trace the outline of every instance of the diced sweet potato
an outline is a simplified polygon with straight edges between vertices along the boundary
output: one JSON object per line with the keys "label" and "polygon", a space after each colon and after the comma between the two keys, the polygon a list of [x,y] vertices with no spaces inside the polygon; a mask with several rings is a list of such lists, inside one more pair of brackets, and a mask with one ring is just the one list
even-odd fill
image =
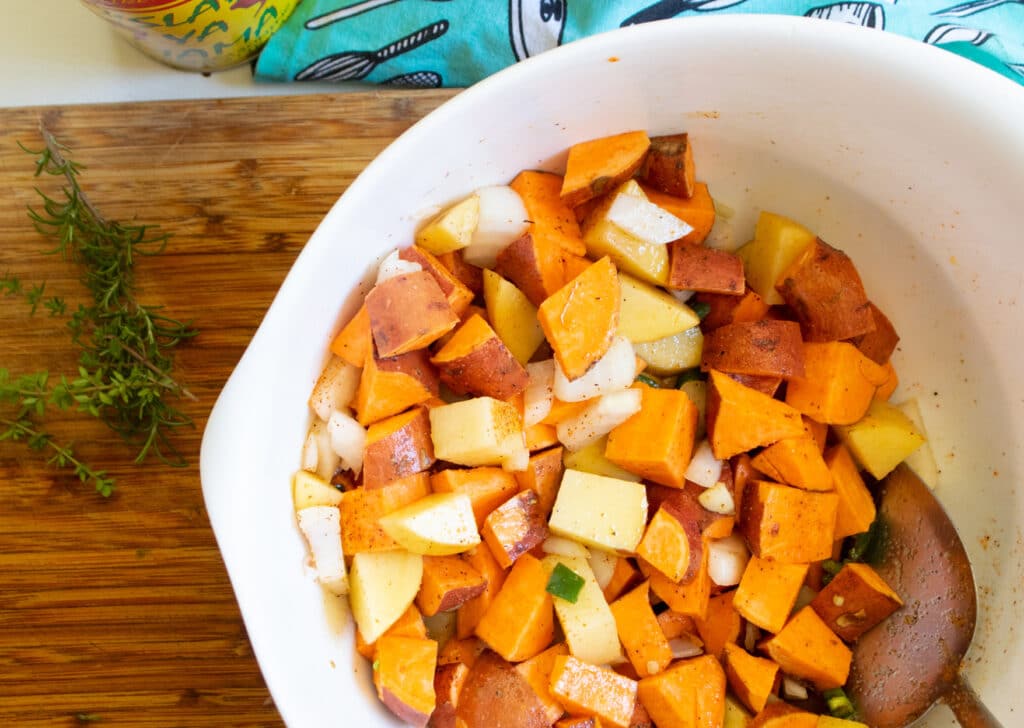
{"label": "diced sweet potato", "polygon": [[706,183],[695,182],[692,195],[688,198],[667,194],[647,184],[640,185],[650,201],[692,226],[693,230],[678,241],[688,245],[701,245],[709,234],[714,224],[716,215],[714,204]]}
{"label": "diced sweet potato", "polygon": [[475,294],[447,268],[437,257],[417,245],[413,245],[399,250],[400,259],[420,264],[424,270],[431,274],[444,294],[456,316],[461,316],[463,311],[472,303]]}
{"label": "diced sweet potato", "polygon": [[705,617],[695,619],[695,625],[699,635],[704,644],[705,652],[721,660],[725,646],[737,642],[741,634],[742,626],[742,620],[740,615],[734,607],[733,602],[735,591],[729,591],[715,596],[710,599]]}
{"label": "diced sweet potato", "polygon": [[752,712],[756,713],[764,709],[769,696],[774,692],[779,676],[779,666],[771,660],[749,654],[737,644],[729,643],[724,646],[722,661],[729,686],[735,694]]}
{"label": "diced sweet potato", "polygon": [[874,330],[875,323],[861,279],[851,259],[843,252],[832,247],[819,238],[804,250],[784,272],[775,287],[799,319],[806,341],[822,342],[848,339],[861,336]]}
{"label": "diced sweet potato", "polygon": [[430,492],[429,479],[426,473],[418,473],[375,489],[357,488],[344,493],[340,506],[340,513],[342,529],[342,550],[347,557],[363,551],[384,551],[398,549],[398,544],[383,529],[378,522],[379,518],[423,498]]}
{"label": "diced sweet potato", "polygon": [[620,640],[632,665],[639,676],[644,677],[657,673],[665,669],[672,660],[672,652],[664,633],[652,609],[649,597],[649,584],[645,582],[627,594],[614,601],[610,605]]}
{"label": "diced sweet potato", "polygon": [[460,469],[450,468],[433,473],[430,477],[430,487],[436,493],[449,492],[464,493],[469,496],[478,528],[482,528],[486,517],[496,508],[516,493],[519,488],[513,474],[499,467],[483,467]]}
{"label": "diced sweet potato", "polygon": [[436,705],[434,685],[438,646],[434,640],[384,635],[377,640],[373,678],[379,699],[393,713],[402,720],[419,728],[425,727]]}
{"label": "diced sweet potato", "polygon": [[846,683],[853,654],[830,629],[811,607],[807,606],[798,611],[778,634],[763,642],[760,647],[785,673],[810,680],[820,690],[839,687]]}
{"label": "diced sweet potato", "polygon": [[755,480],[746,485],[737,526],[754,555],[788,563],[807,563],[831,557],[839,498],[832,492],[812,492],[769,481]]}
{"label": "diced sweet potato", "polygon": [[571,208],[561,199],[562,177],[554,173],[534,170],[524,170],[517,175],[509,186],[519,194],[527,211],[531,224],[527,231],[539,238],[546,238],[554,241],[566,252],[580,256],[585,255],[585,249],[577,220]]}
{"label": "diced sweet potato", "polygon": [[603,194],[630,178],[639,169],[650,146],[650,139],[644,131],[632,131],[610,136],[581,142],[570,147],[560,194],[562,201],[571,208]]}
{"label": "diced sweet potato", "polygon": [[608,257],[604,257],[546,299],[538,308],[538,318],[560,366],[570,380],[583,375],[610,347],[618,325],[620,294],[616,268]]}
{"label": "diced sweet potato", "polygon": [[550,645],[554,630],[554,614],[551,595],[547,592],[548,574],[541,562],[529,554],[523,554],[517,561],[507,576],[504,583],[477,626],[476,634],[496,652],[509,661],[516,662],[526,660],[541,652]]}
{"label": "diced sweet potato", "polygon": [[365,426],[390,416],[398,414],[415,405],[423,403],[439,394],[439,381],[436,371],[429,361],[429,354],[423,349],[388,358],[376,358],[371,346],[367,353],[353,404],[359,423]]}
{"label": "diced sweet potato", "polygon": [[639,682],[638,691],[639,699],[656,725],[677,728],[699,728],[722,725],[724,720],[726,684],[725,674],[718,660],[708,654],[694,658],[680,661],[667,670],[656,675],[644,678]]}
{"label": "diced sweet potato", "polygon": [[799,592],[808,572],[808,564],[791,564],[752,556],[745,569],[733,598],[733,607],[739,614],[752,623],[772,633],[777,633],[782,629],[792,610]]}
{"label": "diced sweet potato", "polygon": [[777,701],[766,705],[748,724],[747,728],[817,728],[819,716],[803,710],[781,701]]}
{"label": "diced sweet potato", "polygon": [[847,642],[853,642],[861,635],[885,619],[902,605],[902,600],[877,573],[870,565],[862,563],[847,563],[809,604],[830,629]]}
{"label": "diced sweet potato", "polygon": [[816,491],[827,491],[833,489],[833,479],[816,441],[806,437],[800,437],[781,440],[764,449],[752,459],[752,465],[762,472],[769,473],[781,482],[807,490]]}
{"label": "diced sweet potato", "polygon": [[685,484],[685,473],[690,461],[694,444],[698,411],[685,392],[674,389],[664,389],[639,386],[642,396],[641,411],[610,431],[605,450],[605,457],[626,470],[663,485],[680,488]]}
{"label": "diced sweet potato", "polygon": [[469,668],[466,664],[457,663],[439,666],[435,674],[434,687],[436,698],[436,706],[428,724],[429,728],[456,728],[455,714],[461,692],[469,673]]}
{"label": "diced sweet potato", "polygon": [[372,352],[372,337],[368,312],[364,303],[353,317],[340,331],[331,342],[330,348],[332,352],[353,366],[362,367],[368,353]]}
{"label": "diced sweet potato", "polygon": [[755,390],[737,383],[722,372],[711,370],[709,374],[709,384],[707,402],[707,432],[716,459],[725,459],[756,447],[768,445],[787,437],[798,437],[804,432],[799,410]]}
{"label": "diced sweet potato", "polygon": [[434,461],[433,448],[429,430],[429,418],[425,409],[418,407],[403,413],[377,422],[368,428],[363,463],[363,487],[374,488],[430,468]]}
{"label": "diced sweet potato", "polygon": [[637,683],[609,669],[590,664],[571,655],[563,655],[555,658],[550,680],[551,692],[570,713],[598,716],[605,725],[628,728],[637,696]]}
{"label": "diced sweet potato", "polygon": [[515,284],[534,306],[539,306],[542,302],[565,284],[564,269],[564,252],[557,242],[548,238],[539,237],[528,232],[498,252],[494,271]]}
{"label": "diced sweet potato", "polygon": [[722,250],[676,241],[670,245],[670,268],[667,286],[672,289],[697,291],[741,297],[746,290],[742,261],[736,254]]}
{"label": "diced sweet potato", "polygon": [[662,504],[651,519],[637,548],[637,555],[673,582],[688,582],[694,578],[700,566],[702,556],[701,535],[698,522],[691,519],[681,518],[679,514],[672,511],[670,504]]}
{"label": "diced sweet potato", "polygon": [[438,368],[441,380],[456,392],[465,392],[502,399],[506,399],[525,390],[529,380],[526,371],[487,322],[478,315],[473,315],[456,330],[450,340],[430,359]]}
{"label": "diced sweet potato", "polygon": [[445,295],[432,275],[425,270],[392,277],[375,286],[366,296],[365,304],[370,321],[371,332],[379,357],[391,357],[425,347],[456,326],[459,318],[453,311]]}
{"label": "diced sweet potato", "polygon": [[513,473],[520,490],[531,490],[537,494],[538,504],[541,513],[546,520],[549,516],[556,498],[564,469],[563,460],[563,448],[558,446],[532,454],[525,470]]}
{"label": "diced sweet potato", "polygon": [[496,508],[486,517],[481,533],[484,541],[491,550],[497,561],[504,568],[511,566],[518,558],[540,544],[548,536],[548,527],[536,493],[530,489],[520,492]]}
{"label": "diced sweet potato", "polygon": [[695,184],[695,168],[692,149],[686,132],[678,134],[658,136],[650,138],[650,147],[643,163],[637,173],[639,179],[668,194],[688,198],[692,196]]}
{"label": "diced sweet potato", "polygon": [[741,374],[789,379],[804,376],[803,345],[799,325],[794,322],[782,320],[763,319],[758,321],[726,324],[711,331],[705,336],[701,365],[702,370],[707,371],[712,369],[732,374]]}
{"label": "diced sweet potato", "polygon": [[497,561],[487,544],[481,544],[470,551],[463,554],[462,558],[482,576],[485,582],[485,587],[481,593],[462,604],[456,615],[456,636],[460,639],[464,639],[474,634],[477,625],[503,584],[507,573]]}
{"label": "diced sweet potato", "polygon": [[825,455],[825,461],[833,478],[834,490],[838,498],[835,535],[836,540],[848,536],[866,532],[876,518],[876,508],[873,497],[866,486],[857,466],[845,445],[837,444],[828,450]]}
{"label": "diced sweet potato", "polygon": [[550,728],[551,723],[547,718],[546,707],[523,677],[509,663],[493,652],[485,652],[472,666],[461,693],[456,711],[457,724],[469,728]]}
{"label": "diced sweet potato", "polygon": [[850,343],[837,341],[824,343],[807,342],[804,346],[804,358],[805,372],[802,378],[792,380],[787,387],[786,402],[804,414],[826,424],[851,424],[861,419],[870,405],[877,387],[887,379],[886,370],[865,356]]}
{"label": "diced sweet potato", "polygon": [[466,561],[456,554],[448,556],[423,556],[423,575],[420,589],[415,603],[426,617],[457,608],[465,602],[481,594],[486,586],[486,579]]}
{"label": "diced sweet potato", "polygon": [[527,682],[545,707],[548,719],[553,722],[559,719],[564,713],[564,708],[555,696],[551,692],[551,676],[556,658],[570,654],[566,642],[560,642],[529,659],[516,665],[515,669]]}
{"label": "diced sweet potato", "polygon": [[[414,637],[423,639],[427,637],[426,628],[420,611],[416,605],[412,604],[383,634],[392,636],[407,637]],[[358,653],[368,660],[373,661],[376,642],[367,643],[358,629],[355,630],[355,646]]]}
{"label": "diced sweet potato", "polygon": [[708,313],[701,321],[701,329],[706,333],[726,324],[757,321],[767,317],[770,308],[758,294],[750,288],[741,296],[704,292],[697,293],[693,300],[699,303],[705,303],[710,307]]}

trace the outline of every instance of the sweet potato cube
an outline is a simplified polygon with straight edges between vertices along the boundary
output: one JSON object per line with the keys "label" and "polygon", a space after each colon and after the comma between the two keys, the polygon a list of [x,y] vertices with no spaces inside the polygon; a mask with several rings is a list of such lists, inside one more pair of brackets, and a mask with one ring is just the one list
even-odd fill
{"label": "sweet potato cube", "polygon": [[473,315],[455,331],[451,338],[430,360],[439,370],[441,380],[456,392],[466,392],[501,399],[506,399],[525,390],[528,383],[528,376],[525,369],[516,359],[491,326],[480,315]]}
{"label": "sweet potato cube", "polygon": [[648,184],[641,184],[642,189],[650,201],[692,226],[693,230],[677,242],[693,246],[701,245],[710,233],[716,218],[714,203],[706,183],[695,182],[691,196],[687,198],[666,193]]}
{"label": "sweet potato cube", "polygon": [[641,580],[640,570],[627,558],[619,556],[615,558],[615,564],[611,578],[601,591],[609,604],[619,597],[624,592]]}
{"label": "sweet potato cube", "polygon": [[527,232],[504,248],[498,253],[494,270],[497,274],[510,281],[520,290],[534,306],[539,306],[542,302],[565,284],[564,265],[565,253],[556,241]]}
{"label": "sweet potato cube", "polygon": [[424,270],[430,273],[442,291],[456,316],[460,316],[473,301],[474,293],[463,283],[434,255],[420,246],[414,245],[399,250],[399,259],[420,264]]}
{"label": "sweet potato cube", "polygon": [[890,319],[873,303],[869,301],[868,304],[874,324],[874,330],[852,339],[852,341],[863,354],[882,366],[888,362],[900,339]]}
{"label": "sweet potato cube", "polygon": [[838,498],[835,537],[837,539],[866,532],[876,518],[876,508],[873,497],[866,486],[857,466],[845,445],[839,444],[829,449],[825,455],[825,461],[833,478],[834,490]]}
{"label": "sweet potato cube", "polygon": [[820,690],[824,690],[839,687],[846,683],[852,656],[851,652],[810,606],[806,606],[793,615],[780,632],[762,643],[760,647],[785,673],[810,680]]}
{"label": "sweet potato cube", "polygon": [[511,566],[519,557],[544,541],[548,534],[548,527],[536,493],[530,489],[520,492],[495,509],[486,517],[481,532],[484,541],[491,550],[497,561],[504,569]]}
{"label": "sweet potato cube", "polygon": [[708,551],[705,547],[697,575],[686,584],[674,582],[640,558],[637,560],[641,573],[650,580],[651,591],[675,612],[696,618],[706,618],[710,597],[711,581],[708,572]]}
{"label": "sweet potato cube", "polygon": [[834,492],[812,492],[769,481],[756,480],[747,484],[744,491],[738,526],[753,554],[763,558],[790,563],[807,563],[831,557],[834,537],[838,498]]}
{"label": "sweet potato cube", "polygon": [[532,222],[527,231],[540,238],[545,238],[554,241],[566,252],[579,256],[585,255],[585,249],[577,220],[571,208],[561,199],[562,177],[555,173],[533,170],[523,170],[512,181],[509,186],[519,194],[527,211],[528,217]]}
{"label": "sweet potato cube", "polygon": [[456,614],[456,638],[465,639],[474,634],[477,625],[503,584],[507,573],[496,560],[487,544],[481,544],[470,551],[462,554],[462,558],[484,578],[485,586],[481,593],[463,603]]}
{"label": "sweet potato cube", "polygon": [[550,645],[554,631],[554,615],[551,595],[547,592],[548,574],[541,562],[529,554],[523,554],[516,562],[476,628],[476,634],[503,658],[512,662],[520,662],[540,653]]}
{"label": "sweet potato cube", "polygon": [[734,253],[712,248],[675,241],[670,245],[670,267],[667,285],[671,289],[699,291],[734,296],[742,296],[746,290],[742,260]]}
{"label": "sweet potato cube", "polygon": [[833,488],[832,476],[816,441],[806,437],[780,439],[752,458],[752,465],[762,472],[769,473],[781,482],[810,491],[827,491]]}
{"label": "sweet potato cube", "polygon": [[607,256],[591,265],[582,273],[543,301],[538,308],[538,318],[560,366],[569,379],[579,378],[599,359],[606,353],[611,344],[618,326],[620,294],[618,276],[615,266]]}
{"label": "sweet potato cube", "polygon": [[[426,627],[419,609],[415,604],[411,604],[405,612],[400,616],[396,622],[386,629],[382,636],[414,637],[423,639],[427,638]],[[358,653],[368,660],[373,660],[376,642],[366,642],[360,631],[355,629],[355,646]]]}
{"label": "sweet potato cube", "polygon": [[384,635],[377,641],[373,679],[379,699],[393,713],[402,720],[419,728],[425,727],[436,705],[434,685],[438,646],[435,640]]}
{"label": "sweet potato cube", "polygon": [[379,518],[423,498],[430,493],[429,479],[426,473],[418,473],[375,489],[357,488],[344,493],[340,506],[343,553],[347,556],[366,551],[386,551],[398,549],[399,545],[379,526]]}
{"label": "sweet potato cube", "polygon": [[452,309],[444,293],[432,275],[425,270],[392,277],[375,286],[366,296],[365,303],[370,321],[371,332],[378,354],[382,357],[390,357],[424,348],[457,325],[458,317]]}
{"label": "sweet potato cube", "polygon": [[885,619],[902,605],[902,600],[877,573],[870,565],[862,563],[847,563],[809,604],[830,629],[847,642],[853,642],[861,635]]}
{"label": "sweet potato cube", "polygon": [[515,670],[525,679],[544,706],[550,723],[556,721],[564,714],[564,709],[560,702],[551,694],[551,675],[557,657],[569,655],[569,650],[566,642],[560,642],[529,659],[516,665]]}
{"label": "sweet potato cube", "polygon": [[726,677],[719,661],[710,655],[697,657],[680,661],[667,670],[656,675],[644,678],[639,682],[638,691],[639,699],[656,725],[677,728],[700,728],[723,725],[725,709]]}
{"label": "sweet potato cube", "polygon": [[731,374],[739,374],[788,379],[804,376],[803,344],[798,324],[791,321],[767,319],[757,321],[725,324],[709,332],[705,337],[701,366],[702,370],[707,371],[712,369]]}
{"label": "sweet potato cube", "polygon": [[709,383],[707,399],[707,431],[714,455],[719,459],[726,459],[756,447],[768,445],[788,437],[798,437],[804,432],[799,410],[753,389],[737,383],[724,373],[712,369],[709,374]]}
{"label": "sweet potato cube", "polygon": [[644,131],[631,131],[615,135],[581,142],[570,147],[560,194],[562,201],[571,208],[605,193],[632,177],[640,167],[650,146],[650,139]]}
{"label": "sweet potato cube", "polygon": [[433,473],[430,477],[430,486],[434,493],[450,492],[463,493],[469,496],[478,528],[482,528],[486,518],[493,510],[506,501],[519,490],[515,477],[509,472],[497,467],[479,467],[464,469],[447,469]]}
{"label": "sweet potato cube", "polygon": [[605,668],[585,662],[571,655],[563,655],[555,658],[550,680],[551,692],[570,713],[598,716],[605,725],[628,728],[637,696],[637,682]]}
{"label": "sweet potato cube", "polygon": [[368,312],[364,303],[353,317],[339,332],[331,342],[330,347],[332,352],[353,366],[362,367],[368,353],[372,351],[372,337]]}
{"label": "sweet potato cube", "polygon": [[705,292],[698,292],[693,301],[701,303],[705,303],[710,307],[708,312],[701,322],[701,328],[706,333],[726,324],[757,321],[765,318],[769,312],[770,307],[756,292],[748,288],[742,296]]}
{"label": "sweet potato cube", "polygon": [[429,418],[424,408],[417,407],[401,414],[376,422],[368,428],[363,463],[363,486],[373,488],[428,469],[434,462],[433,447],[429,431]]}
{"label": "sweet potato cube", "polygon": [[818,728],[819,716],[781,701],[776,701],[766,705],[752,720],[746,728]]}
{"label": "sweet potato cube", "polygon": [[506,661],[497,654],[487,651],[473,665],[461,692],[456,713],[457,725],[472,728],[549,728],[551,724],[547,718],[546,707],[523,677]]}
{"label": "sweet potato cube", "polygon": [[778,633],[784,626],[792,610],[799,592],[808,572],[808,564],[791,564],[752,556],[744,571],[739,584],[734,593],[733,606],[736,612],[752,623],[772,633]]}
{"label": "sweet potato cube", "polygon": [[513,473],[520,490],[531,490],[537,494],[539,508],[545,520],[549,517],[556,498],[564,469],[563,460],[563,448],[559,446],[531,454],[526,470]]}
{"label": "sweet potato cube", "polygon": [[456,554],[447,556],[423,556],[423,575],[416,603],[423,615],[430,616],[457,608],[468,600],[481,594],[486,586],[486,579],[466,561]]}
{"label": "sweet potato cube", "polygon": [[605,457],[617,465],[646,479],[668,486],[680,488],[685,484],[685,473],[690,461],[694,444],[698,410],[685,392],[675,389],[664,389],[640,386],[642,398],[640,411],[612,430],[609,434],[605,450]]}
{"label": "sweet potato cube", "polygon": [[461,663],[438,666],[434,680],[434,687],[436,698],[436,706],[428,724],[430,728],[456,728],[455,715],[462,689],[469,674],[469,667]]}
{"label": "sweet potato cube", "polygon": [[742,627],[742,620],[733,603],[735,591],[728,591],[710,598],[705,617],[694,619],[698,634],[703,642],[706,653],[712,655],[721,660],[726,646],[737,642],[740,636]]}
{"label": "sweet potato cube", "polygon": [[842,425],[854,423],[861,419],[870,405],[878,386],[885,382],[888,375],[884,368],[869,359],[850,343],[837,341],[824,343],[807,342],[804,346],[805,375],[801,378],[792,380],[787,387],[786,402],[796,409],[822,423]]}
{"label": "sweet potato cube", "polygon": [[360,424],[367,426],[382,419],[398,414],[413,406],[428,401],[439,394],[439,381],[436,371],[429,361],[429,354],[423,349],[388,358],[377,358],[370,347],[365,358],[359,384],[353,403]]}
{"label": "sweet potato cube", "polygon": [[822,342],[849,339],[874,331],[875,323],[861,279],[851,259],[843,252],[834,248],[818,238],[814,243],[803,250],[783,273],[775,288],[799,319],[806,341]]}
{"label": "sweet potato cube", "polygon": [[771,660],[749,654],[737,644],[729,643],[724,646],[722,661],[729,686],[735,694],[752,712],[756,713],[764,709],[769,696],[774,692],[779,675],[779,666]]}
{"label": "sweet potato cube", "polygon": [[[688,582],[694,578],[700,565],[701,556],[699,523],[687,519],[685,524],[663,504],[651,519],[637,548],[635,553],[673,582]],[[695,543],[696,548],[690,546]]]}
{"label": "sweet potato cube", "polygon": [[658,673],[666,668],[672,660],[672,652],[664,633],[652,609],[649,597],[649,584],[645,582],[609,605],[614,617],[619,638],[633,667],[638,675],[642,677]]}
{"label": "sweet potato cube", "polygon": [[692,149],[686,133],[651,137],[650,147],[643,163],[637,173],[639,179],[668,194],[688,198],[692,196],[695,184],[695,168]]}

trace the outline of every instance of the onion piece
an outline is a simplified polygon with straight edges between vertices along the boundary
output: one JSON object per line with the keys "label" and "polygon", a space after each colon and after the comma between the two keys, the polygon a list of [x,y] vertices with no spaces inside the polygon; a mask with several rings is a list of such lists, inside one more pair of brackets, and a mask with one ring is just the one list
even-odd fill
{"label": "onion piece", "polygon": [[719,586],[731,586],[739,584],[750,558],[750,554],[745,542],[738,534],[733,534],[724,538],[710,541],[708,545],[708,572],[712,582]]}
{"label": "onion piece", "polygon": [[366,430],[354,418],[342,411],[334,411],[327,422],[327,430],[330,436],[331,449],[341,458],[344,465],[356,475],[360,472],[362,465],[366,439]]}
{"label": "onion piece", "polygon": [[596,441],[640,410],[642,396],[640,390],[631,388],[603,395],[580,413],[557,424],[556,433],[559,440],[570,451],[580,450]]}
{"label": "onion piece", "polygon": [[611,392],[625,389],[631,386],[635,378],[637,363],[633,346],[627,338],[617,335],[603,356],[594,363],[586,373],[575,379],[570,380],[565,374],[560,365],[555,360],[554,387],[554,396],[564,402],[580,402]]}
{"label": "onion piece", "polygon": [[530,380],[524,393],[524,426],[529,427],[538,423],[550,413],[554,398],[554,388],[555,365],[552,359],[526,364],[526,370]]}
{"label": "onion piece", "polygon": [[500,185],[481,188],[475,192],[479,200],[479,214],[477,226],[470,243],[463,251],[463,259],[470,264],[487,268],[495,267],[497,253],[524,234],[529,224],[528,214],[519,194],[509,186]]}
{"label": "onion piece", "polygon": [[705,488],[715,485],[720,480],[722,469],[722,461],[715,458],[708,439],[703,439],[695,449],[689,465],[685,474],[685,478]]}
{"label": "onion piece", "polygon": [[399,257],[399,250],[396,249],[386,256],[379,265],[376,284],[380,284],[384,281],[402,274],[417,272],[423,270],[422,266],[418,262],[404,260]]}

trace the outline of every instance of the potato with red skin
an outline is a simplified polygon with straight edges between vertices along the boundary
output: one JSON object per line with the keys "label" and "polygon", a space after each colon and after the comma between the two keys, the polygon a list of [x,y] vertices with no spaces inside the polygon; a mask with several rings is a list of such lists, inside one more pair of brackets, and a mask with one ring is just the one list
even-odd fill
{"label": "potato with red skin", "polygon": [[497,399],[507,399],[525,390],[529,380],[526,370],[516,359],[491,326],[480,315],[473,315],[459,327],[445,345],[431,358],[431,362],[438,368],[441,380],[456,392],[468,392]]}
{"label": "potato with red skin", "polygon": [[721,326],[706,334],[702,353],[701,370],[706,371],[714,369],[727,373],[787,379],[804,376],[803,343],[799,324],[792,321],[767,319],[757,321],[732,323]]}
{"label": "potato with red skin", "polygon": [[672,289],[689,290],[735,296],[742,296],[746,290],[742,261],[735,253],[676,241],[670,245],[670,268],[667,287]]}
{"label": "potato with red skin", "polygon": [[436,705],[434,683],[438,650],[437,642],[430,639],[390,636],[386,635],[377,640],[375,652],[373,678],[379,699],[391,712],[402,720],[418,728],[425,728]]}
{"label": "potato with red skin", "polygon": [[550,728],[545,706],[524,678],[515,670],[514,666],[489,649],[475,661],[463,686],[456,709],[456,719],[466,728]]}
{"label": "potato with red skin", "polygon": [[363,465],[363,486],[370,488],[378,487],[412,474],[429,469],[434,462],[433,447],[430,436],[429,417],[425,408],[418,407],[377,422],[368,428]]}
{"label": "potato with red skin", "polygon": [[459,320],[438,283],[430,272],[423,270],[392,277],[376,285],[366,296],[365,304],[370,323],[371,331],[378,355],[382,357],[391,357],[424,348],[457,325]]}

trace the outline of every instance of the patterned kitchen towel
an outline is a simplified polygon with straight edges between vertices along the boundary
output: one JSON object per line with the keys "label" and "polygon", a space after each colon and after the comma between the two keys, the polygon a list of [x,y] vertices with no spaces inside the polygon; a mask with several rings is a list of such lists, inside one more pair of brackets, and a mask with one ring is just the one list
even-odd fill
{"label": "patterned kitchen towel", "polygon": [[844,22],[901,34],[956,52],[1024,85],[1024,0],[973,0],[951,5],[952,0],[894,0],[823,3],[815,0],[517,0],[304,0],[264,49],[256,65],[256,78],[281,81],[356,81],[406,87],[465,87],[519,60],[576,39],[621,26],[698,13],[764,13],[798,15]]}

